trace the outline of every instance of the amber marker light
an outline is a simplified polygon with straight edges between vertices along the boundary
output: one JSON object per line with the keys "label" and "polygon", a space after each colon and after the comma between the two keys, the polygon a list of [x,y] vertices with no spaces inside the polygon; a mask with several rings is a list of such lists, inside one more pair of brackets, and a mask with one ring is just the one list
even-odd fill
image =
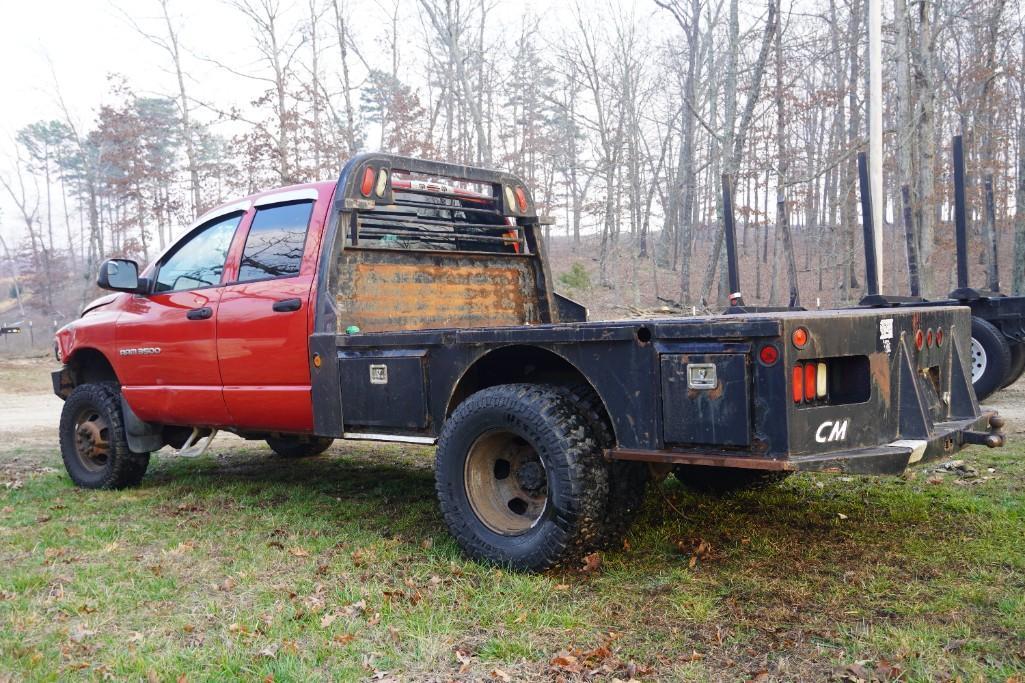
{"label": "amber marker light", "polygon": [[791,339],[794,346],[799,349],[803,349],[807,344],[809,340],[809,334],[806,328],[802,327],[799,327],[793,331]]}

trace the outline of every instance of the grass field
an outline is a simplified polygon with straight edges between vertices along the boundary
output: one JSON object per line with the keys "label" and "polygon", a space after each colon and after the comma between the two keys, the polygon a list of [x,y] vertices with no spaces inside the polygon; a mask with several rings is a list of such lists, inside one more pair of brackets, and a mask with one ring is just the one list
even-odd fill
{"label": "grass field", "polygon": [[57,457],[55,437],[40,434],[0,444],[0,680],[104,679],[163,680],[558,680],[778,680],[1025,681],[1025,451],[1019,443],[999,451],[971,450],[964,459],[981,474],[974,479],[922,469],[903,479],[797,475],[774,489],[722,499],[692,494],[671,480],[651,490],[645,512],[622,550],[604,554],[598,567],[524,576],[466,561],[448,536],[435,509],[429,449],[339,444],[317,458],[292,462],[275,457],[262,445],[225,437],[198,461],[156,457],[141,488],[118,492],[81,491],[72,486]]}

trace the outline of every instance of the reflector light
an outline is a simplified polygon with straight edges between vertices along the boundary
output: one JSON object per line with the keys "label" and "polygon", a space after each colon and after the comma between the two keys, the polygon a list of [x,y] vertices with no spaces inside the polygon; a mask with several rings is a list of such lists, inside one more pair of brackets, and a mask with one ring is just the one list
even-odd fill
{"label": "reflector light", "polygon": [[804,394],[803,384],[804,374],[801,364],[798,364],[794,366],[792,373],[792,393],[794,402],[799,403],[802,401]]}
{"label": "reflector light", "polygon": [[774,345],[768,344],[769,345],[762,346],[759,352],[759,357],[762,363],[768,366],[775,364],[777,362],[779,355],[778,349]]}
{"label": "reflector light", "polygon": [[366,167],[363,176],[360,189],[362,195],[369,197],[374,186],[375,176],[375,170],[371,167]]}
{"label": "reflector light", "polygon": [[817,372],[815,363],[808,363],[804,365],[804,398],[808,401],[814,400],[816,395],[816,382]]}
{"label": "reflector light", "polygon": [[801,349],[808,343],[809,338],[808,331],[802,327],[798,327],[792,334],[792,342],[795,347]]}
{"label": "reflector light", "polygon": [[936,343],[937,347],[941,346],[943,342],[944,337],[944,333],[942,328],[938,328],[936,332]]}
{"label": "reflector light", "polygon": [[522,186],[518,186],[515,190],[515,195],[518,208],[520,213],[525,213],[527,210],[527,199],[525,191]]}
{"label": "reflector light", "polygon": [[823,362],[817,363],[816,388],[816,394],[817,398],[825,398],[827,395],[827,365]]}
{"label": "reflector light", "polygon": [[388,172],[382,168],[378,174],[375,190],[376,196],[383,197],[387,188]]}
{"label": "reflector light", "polygon": [[933,329],[928,329],[926,337],[926,345],[929,349],[933,346],[934,336]]}
{"label": "reflector light", "polygon": [[922,350],[924,343],[924,336],[923,332],[919,329],[916,333],[915,338],[915,344],[918,351]]}

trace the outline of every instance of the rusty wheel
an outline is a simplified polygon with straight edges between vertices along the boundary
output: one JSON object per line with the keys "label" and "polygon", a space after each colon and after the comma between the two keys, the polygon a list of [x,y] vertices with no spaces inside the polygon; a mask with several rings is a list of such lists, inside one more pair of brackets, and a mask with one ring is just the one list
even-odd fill
{"label": "rusty wheel", "polygon": [[502,430],[489,432],[479,437],[471,447],[465,461],[464,479],[467,497],[474,512],[483,524],[496,533],[509,536],[522,534],[534,526],[543,516],[548,501],[548,482],[546,469],[537,452],[526,440],[511,432]]}
{"label": "rusty wheel", "polygon": [[93,408],[87,407],[79,412],[75,420],[75,450],[83,466],[90,471],[100,471],[107,465],[110,455],[109,426],[103,416]]}
{"label": "rusty wheel", "polygon": [[113,489],[136,485],[140,482],[148,466],[149,453],[133,453],[128,444],[123,422],[119,387],[112,383],[91,383],[77,386],[67,398],[61,415],[60,430],[61,455],[71,479],[80,487]]}
{"label": "rusty wheel", "polygon": [[539,571],[558,564],[573,565],[596,546],[601,535],[609,493],[608,472],[591,427],[575,405],[552,387],[511,384],[481,389],[462,402],[442,427],[435,460],[436,487],[442,513],[452,535],[469,556],[520,570]]}

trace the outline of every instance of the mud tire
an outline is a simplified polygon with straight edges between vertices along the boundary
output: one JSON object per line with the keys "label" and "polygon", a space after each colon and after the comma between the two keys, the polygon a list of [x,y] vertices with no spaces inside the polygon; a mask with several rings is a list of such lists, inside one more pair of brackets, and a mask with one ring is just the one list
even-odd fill
{"label": "mud tire", "polygon": [[[139,484],[143,477],[149,464],[150,453],[137,454],[130,451],[125,435],[120,392],[117,384],[105,382],[78,385],[69,395],[62,410],[59,428],[59,439],[62,458],[66,469],[73,482],[79,487],[93,489],[121,489]],[[91,423],[105,445],[103,456],[91,457],[83,453],[80,443],[83,437],[80,432],[85,421]]]}
{"label": "mud tire", "polygon": [[[563,393],[552,387],[523,384],[506,384],[483,389],[462,402],[443,426],[436,454],[436,489],[442,514],[451,534],[467,555],[475,559],[522,571],[541,571],[556,565],[573,566],[597,545],[603,531],[609,482],[600,447],[591,427],[576,405]],[[546,497],[543,509],[529,527],[517,533],[499,533],[485,523],[474,509],[468,490],[467,463],[480,439],[498,433],[520,439],[533,450],[544,469]]]}
{"label": "mud tire", "polygon": [[[623,540],[642,509],[649,479],[649,468],[645,463],[617,460],[607,463],[609,488],[607,503],[597,549],[613,549],[621,547]],[[602,451],[615,446],[615,435],[600,398],[589,385],[580,384],[558,388],[585,418]]]}

